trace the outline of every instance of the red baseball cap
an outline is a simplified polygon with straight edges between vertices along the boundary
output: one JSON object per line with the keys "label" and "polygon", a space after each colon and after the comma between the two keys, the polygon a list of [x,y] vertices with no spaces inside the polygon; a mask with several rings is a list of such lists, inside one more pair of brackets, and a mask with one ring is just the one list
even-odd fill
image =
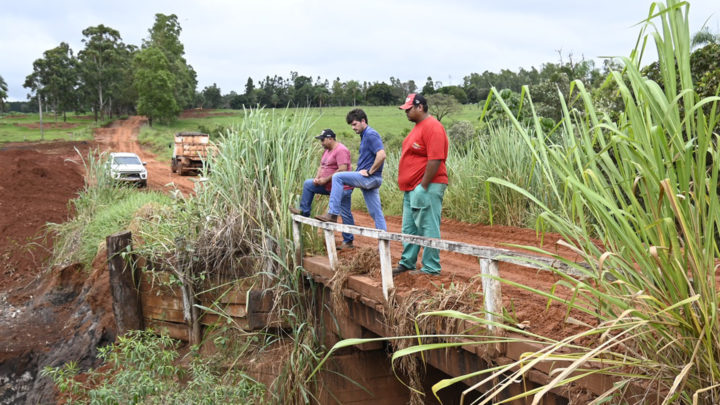
{"label": "red baseball cap", "polygon": [[398,107],[400,109],[407,110],[414,106],[421,105],[427,105],[426,99],[420,94],[414,93],[410,93],[407,97],[404,104]]}

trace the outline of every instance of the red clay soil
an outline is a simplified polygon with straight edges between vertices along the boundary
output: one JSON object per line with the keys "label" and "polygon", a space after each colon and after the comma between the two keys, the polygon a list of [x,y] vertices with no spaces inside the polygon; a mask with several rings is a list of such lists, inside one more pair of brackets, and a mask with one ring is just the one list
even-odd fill
{"label": "red clay soil", "polygon": [[[505,284],[501,286],[504,306],[523,328],[537,334],[555,338],[563,338],[587,329],[577,324],[573,320],[592,325],[597,322],[594,318],[578,311],[572,311],[570,322],[566,321],[566,307],[555,302],[548,308],[546,299],[524,289]],[[475,245],[501,248],[523,252],[523,249],[507,246],[511,244],[517,245],[541,247],[547,251],[572,260],[580,260],[575,253],[555,243],[561,238],[558,234],[546,233],[540,237],[531,229],[524,229],[505,226],[491,226],[479,224],[469,224],[443,218],[441,225],[441,237],[445,240],[462,242]],[[472,278],[481,274],[478,258],[453,252],[441,251],[440,255],[442,270],[440,275],[436,276],[421,274],[402,273],[394,278],[395,288],[399,294],[410,294],[414,291],[437,290],[441,285],[448,289],[451,284],[461,285],[470,283]],[[560,278],[552,273],[501,262],[499,268],[500,277],[517,283],[548,292]],[[373,219],[363,212],[354,212],[356,225],[370,227],[374,227]],[[377,240],[356,235],[354,244],[358,247],[369,247],[377,249]],[[389,232],[400,232],[402,217],[387,216],[386,220]],[[394,266],[401,256],[402,246],[400,242],[391,242],[392,262]],[[555,292],[564,297],[570,296],[567,291],[560,288]],[[350,254],[348,251],[340,251],[341,257]],[[476,282],[477,290],[481,291],[480,282]],[[418,258],[418,267],[421,267],[421,254]],[[482,309],[482,302],[478,302],[477,309]],[[374,273],[376,278],[380,278],[379,274]]]}
{"label": "red clay soil", "polygon": [[76,196],[78,191],[83,187],[84,170],[79,153],[86,154],[92,145],[86,142],[50,142],[27,144],[4,144],[0,146],[0,211],[0,289],[4,292],[12,292],[12,296],[7,298],[23,300],[30,293],[26,290],[29,284],[41,275],[52,248],[52,238],[45,239],[45,226],[47,222],[58,223],[64,222],[69,218],[68,201]]}
{"label": "red clay soil", "polygon": [[160,160],[152,153],[142,148],[137,139],[141,126],[147,124],[147,118],[137,116],[133,116],[127,119],[115,121],[109,127],[96,129],[94,135],[100,149],[109,152],[129,152],[136,153],[142,161],[147,162],[148,178],[148,189],[162,191],[170,191],[176,188],[186,194],[191,193],[194,188],[193,180],[198,177],[182,176],[171,172],[170,160]]}

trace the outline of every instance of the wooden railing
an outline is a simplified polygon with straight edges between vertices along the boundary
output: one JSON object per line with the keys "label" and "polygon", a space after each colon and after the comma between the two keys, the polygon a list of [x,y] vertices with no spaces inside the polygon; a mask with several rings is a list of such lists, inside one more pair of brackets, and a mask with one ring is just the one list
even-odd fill
{"label": "wooden railing", "polygon": [[392,263],[389,245],[390,241],[404,242],[432,248],[479,257],[486,319],[491,322],[498,322],[502,307],[502,299],[498,268],[498,262],[504,262],[542,270],[554,268],[571,275],[582,277],[581,273],[562,262],[546,257],[499,248],[473,245],[465,243],[405,234],[389,232],[371,228],[324,222],[299,215],[293,215],[293,236],[295,241],[297,262],[301,264],[303,255],[301,225],[304,224],[323,229],[330,266],[333,270],[337,270],[338,261],[335,243],[334,232],[343,232],[378,239],[378,244],[381,268],[382,286],[383,295],[387,301],[390,290],[394,288],[392,273]]}

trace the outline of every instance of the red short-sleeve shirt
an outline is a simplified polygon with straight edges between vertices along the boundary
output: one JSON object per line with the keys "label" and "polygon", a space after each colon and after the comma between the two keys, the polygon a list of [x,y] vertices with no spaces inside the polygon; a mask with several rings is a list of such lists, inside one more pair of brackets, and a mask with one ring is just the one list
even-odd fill
{"label": "red short-sleeve shirt", "polygon": [[437,183],[448,184],[448,177],[445,162],[448,152],[448,139],[444,127],[436,118],[429,116],[416,125],[403,141],[398,173],[398,184],[401,191],[409,191],[414,189],[423,179],[428,160],[441,160],[440,168],[430,183]]}

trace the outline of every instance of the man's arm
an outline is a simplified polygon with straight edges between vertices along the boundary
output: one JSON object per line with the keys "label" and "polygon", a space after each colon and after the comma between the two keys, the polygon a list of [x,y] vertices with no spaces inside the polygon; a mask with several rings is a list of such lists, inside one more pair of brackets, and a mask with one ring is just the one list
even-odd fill
{"label": "man's arm", "polygon": [[322,178],[318,178],[318,182],[317,185],[324,185],[331,181],[332,177],[335,173],[347,171],[349,165],[345,164],[341,164],[335,172],[329,176]]}
{"label": "man's arm", "polygon": [[442,160],[428,160],[423,178],[421,184],[424,189],[428,190],[429,185],[437,173],[440,167]]}
{"label": "man's arm", "polygon": [[369,170],[360,170],[359,173],[364,176],[367,177],[375,173],[386,159],[386,153],[383,148],[376,153],[375,159],[373,164]]}

